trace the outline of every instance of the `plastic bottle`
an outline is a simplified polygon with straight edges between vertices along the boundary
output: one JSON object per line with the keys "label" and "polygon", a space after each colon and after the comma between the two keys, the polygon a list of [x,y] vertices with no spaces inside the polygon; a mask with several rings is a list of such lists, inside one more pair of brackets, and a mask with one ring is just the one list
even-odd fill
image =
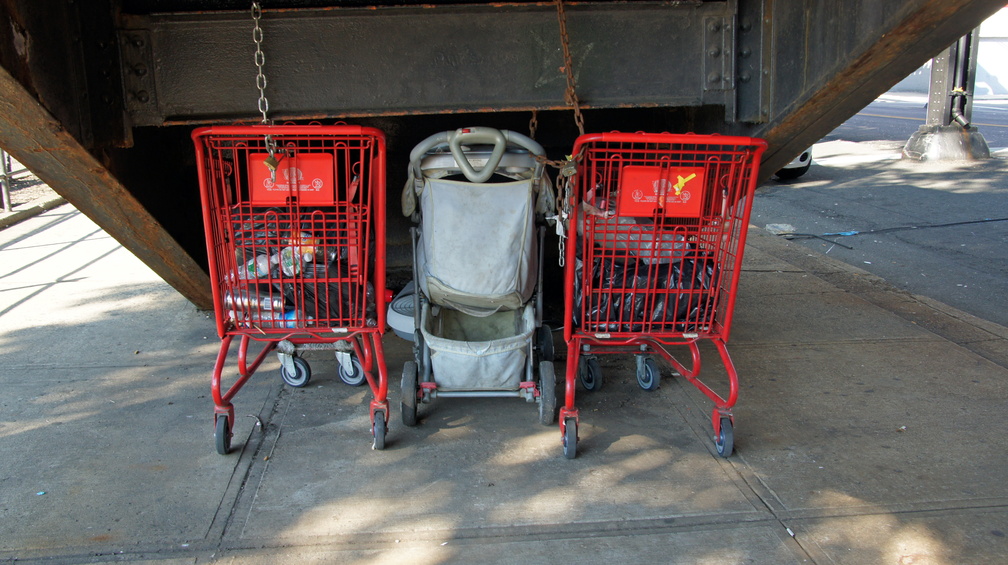
{"label": "plastic bottle", "polygon": [[259,254],[247,262],[245,266],[246,273],[249,275],[249,278],[264,278],[269,276],[271,264],[270,258],[264,254]]}
{"label": "plastic bottle", "polygon": [[285,276],[291,277],[295,276],[301,272],[301,254],[292,247],[285,247],[279,253],[277,258],[282,271]]}

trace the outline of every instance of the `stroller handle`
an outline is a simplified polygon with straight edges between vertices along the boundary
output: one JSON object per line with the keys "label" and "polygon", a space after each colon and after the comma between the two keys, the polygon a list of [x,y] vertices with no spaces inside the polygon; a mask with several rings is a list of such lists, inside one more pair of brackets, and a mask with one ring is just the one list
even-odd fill
{"label": "stroller handle", "polygon": [[[420,166],[422,158],[433,149],[447,145],[462,173],[472,182],[481,183],[487,181],[494,173],[504,153],[509,146],[521,147],[535,156],[545,157],[545,151],[540,144],[528,137],[517,132],[486,127],[469,127],[438,133],[430,136],[415,147],[411,152],[410,159],[414,178],[419,180],[423,176]],[[478,171],[473,168],[462,149],[462,144],[482,144],[493,145],[494,149],[485,165]],[[537,168],[536,179],[540,171],[541,163]]]}

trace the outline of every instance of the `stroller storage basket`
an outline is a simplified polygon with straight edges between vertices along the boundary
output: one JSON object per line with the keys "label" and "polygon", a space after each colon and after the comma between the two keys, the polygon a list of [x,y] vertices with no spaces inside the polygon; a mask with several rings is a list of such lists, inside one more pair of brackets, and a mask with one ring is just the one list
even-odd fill
{"label": "stroller storage basket", "polygon": [[489,316],[477,317],[446,308],[432,308],[428,305],[423,310],[422,334],[429,348],[432,367],[439,389],[446,391],[458,390],[475,391],[517,391],[524,375],[529,347],[535,328],[534,311],[530,304],[521,310],[498,312]]}

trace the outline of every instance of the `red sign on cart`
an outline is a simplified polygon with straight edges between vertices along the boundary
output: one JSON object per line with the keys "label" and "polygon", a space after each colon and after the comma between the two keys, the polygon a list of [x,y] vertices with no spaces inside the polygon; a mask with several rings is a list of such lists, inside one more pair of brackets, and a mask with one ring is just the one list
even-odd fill
{"label": "red sign on cart", "polygon": [[333,205],[335,196],[333,156],[327,153],[279,154],[275,174],[264,164],[269,157],[268,153],[253,153],[249,155],[250,200],[256,204],[283,205],[294,199],[301,205]]}
{"label": "red sign on cart", "polygon": [[621,172],[617,212],[621,216],[639,216],[652,217],[657,209],[666,217],[699,217],[701,213],[702,196],[705,184],[705,168],[698,167],[625,166]]}

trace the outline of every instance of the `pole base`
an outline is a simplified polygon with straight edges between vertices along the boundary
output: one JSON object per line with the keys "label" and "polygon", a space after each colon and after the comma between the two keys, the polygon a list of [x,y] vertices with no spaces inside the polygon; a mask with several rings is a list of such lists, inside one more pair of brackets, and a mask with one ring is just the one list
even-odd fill
{"label": "pole base", "polygon": [[977,160],[990,158],[990,152],[987,142],[975,126],[964,128],[956,124],[944,126],[925,125],[919,127],[918,131],[913,134],[903,148],[902,155],[903,159],[912,159],[920,161],[931,160]]}

